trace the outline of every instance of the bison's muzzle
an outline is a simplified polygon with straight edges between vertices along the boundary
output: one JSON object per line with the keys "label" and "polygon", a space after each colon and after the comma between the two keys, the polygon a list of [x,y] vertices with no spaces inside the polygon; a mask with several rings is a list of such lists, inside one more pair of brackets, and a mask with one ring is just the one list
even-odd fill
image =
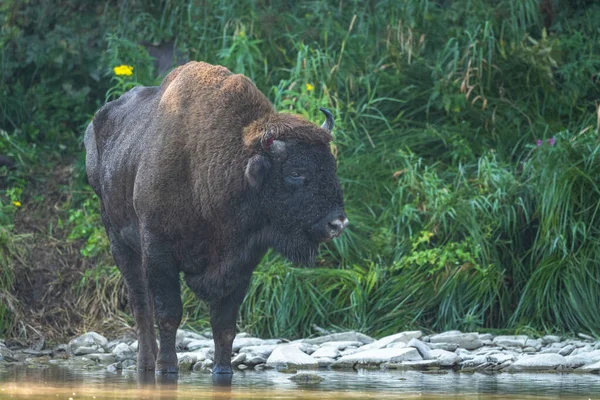
{"label": "bison's muzzle", "polygon": [[341,235],[349,223],[348,219],[343,211],[344,210],[335,210],[327,215],[327,216],[314,225],[312,231],[316,240],[326,242],[331,241],[332,239]]}

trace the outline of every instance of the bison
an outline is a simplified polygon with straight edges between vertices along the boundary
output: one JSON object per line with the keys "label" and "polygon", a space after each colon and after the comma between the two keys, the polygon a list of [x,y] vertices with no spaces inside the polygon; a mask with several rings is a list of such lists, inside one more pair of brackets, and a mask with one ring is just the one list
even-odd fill
{"label": "bison", "polygon": [[[343,194],[336,176],[336,162],[329,148],[334,121],[331,113],[322,108],[327,120],[320,127],[297,115],[276,112],[272,105],[250,80],[223,67],[200,62],[190,62],[172,71],[158,87],[137,87],[103,106],[95,115],[85,132],[86,166],[88,181],[100,199],[101,215],[110,244],[110,249],[127,287],[139,341],[137,369],[177,373],[176,332],[181,320],[180,273],[196,296],[208,303],[215,347],[213,374],[231,374],[231,355],[238,311],[256,266],[270,247],[296,264],[313,264],[319,243],[339,236],[349,223],[344,211]],[[154,328],[155,319],[159,330],[159,345],[157,349]]]}

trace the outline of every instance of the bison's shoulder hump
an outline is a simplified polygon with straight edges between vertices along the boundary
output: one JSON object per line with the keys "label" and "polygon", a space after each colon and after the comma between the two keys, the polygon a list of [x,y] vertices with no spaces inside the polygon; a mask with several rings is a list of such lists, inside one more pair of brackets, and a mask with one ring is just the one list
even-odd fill
{"label": "bison's shoulder hump", "polygon": [[243,125],[255,120],[267,113],[273,113],[273,107],[269,101],[250,79],[240,74],[232,74],[227,68],[202,62],[190,62],[172,71],[165,79],[161,85],[161,98],[159,107],[169,115],[189,115],[188,111],[193,109],[195,115],[208,115],[223,118],[226,113],[229,118],[233,118]]}

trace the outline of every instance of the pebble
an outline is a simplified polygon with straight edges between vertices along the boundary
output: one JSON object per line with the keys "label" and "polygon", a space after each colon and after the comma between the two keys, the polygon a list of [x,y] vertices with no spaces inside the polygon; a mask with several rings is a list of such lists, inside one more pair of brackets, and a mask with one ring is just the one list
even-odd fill
{"label": "pebble", "polygon": [[430,341],[433,343],[453,343],[464,349],[469,350],[474,350],[479,348],[483,346],[483,342],[479,337],[479,333],[463,333],[459,331],[449,331],[441,334],[431,336]]}
{"label": "pebble", "polygon": [[296,383],[301,384],[317,384],[323,381],[325,379],[324,378],[316,374],[303,373],[299,373],[294,375],[289,378],[288,379]]}
{"label": "pebble", "polygon": [[275,368],[284,367],[290,369],[313,369],[318,367],[318,363],[316,359],[302,351],[299,346],[291,345],[283,345],[277,347],[272,353],[267,360],[267,366]]}

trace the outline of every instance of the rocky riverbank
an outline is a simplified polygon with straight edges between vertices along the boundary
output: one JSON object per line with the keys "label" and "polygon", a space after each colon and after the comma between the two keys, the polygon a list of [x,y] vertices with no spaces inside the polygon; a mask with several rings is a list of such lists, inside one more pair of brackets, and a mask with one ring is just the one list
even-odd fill
{"label": "rocky riverbank", "polygon": [[[358,332],[345,332],[292,341],[281,339],[259,339],[244,333],[238,334],[233,345],[232,363],[235,370],[261,370],[273,368],[281,371],[306,370],[325,368],[350,370],[363,368],[387,370],[391,369],[436,372],[452,369],[459,372],[480,372],[489,373],[512,372],[547,372],[600,373],[600,342],[586,335],[580,335],[576,338],[562,338],[558,336],[546,336],[537,339],[524,335],[508,336],[450,331],[439,334],[424,336],[421,331],[406,331],[377,340]],[[95,332],[90,332],[65,343],[46,350],[43,344],[29,348],[23,348],[0,341],[0,367],[9,368],[16,365],[44,368],[54,364],[71,368],[104,369],[114,372],[136,369],[137,341],[125,338],[110,340]],[[176,336],[180,371],[211,372],[214,345],[210,333],[197,333],[181,329]]]}

